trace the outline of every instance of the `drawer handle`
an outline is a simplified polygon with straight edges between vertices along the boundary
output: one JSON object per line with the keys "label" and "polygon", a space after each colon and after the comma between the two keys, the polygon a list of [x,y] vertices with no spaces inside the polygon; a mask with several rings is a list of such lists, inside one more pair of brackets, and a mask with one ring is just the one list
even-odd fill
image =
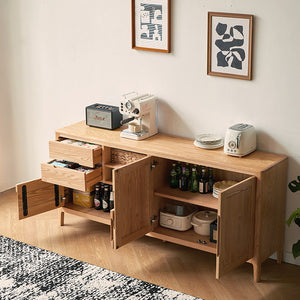
{"label": "drawer handle", "polygon": [[55,200],[55,206],[58,207],[59,205],[59,186],[58,185],[54,185]]}
{"label": "drawer handle", "polygon": [[24,185],[22,187],[22,198],[23,212],[23,216],[27,216],[28,214],[27,196],[27,187],[28,186]]}

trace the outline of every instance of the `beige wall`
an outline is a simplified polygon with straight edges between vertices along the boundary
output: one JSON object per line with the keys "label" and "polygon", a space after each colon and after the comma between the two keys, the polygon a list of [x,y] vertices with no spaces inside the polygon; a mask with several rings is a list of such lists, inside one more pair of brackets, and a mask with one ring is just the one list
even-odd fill
{"label": "beige wall", "polygon": [[[300,175],[300,127],[299,123],[300,109],[299,93],[300,45],[300,2],[296,0],[279,1],[243,0],[173,0],[172,25],[172,51],[171,55],[131,50],[130,0],[0,0],[0,140],[0,191],[12,187],[15,183],[40,177],[39,162],[48,160],[48,140],[53,139],[55,129],[84,118],[84,107],[95,102],[118,104],[121,95],[131,91],[155,93],[159,98],[159,128],[161,132],[193,137],[198,133],[205,131],[223,134],[228,126],[238,122],[247,122],[255,125],[258,135],[258,149],[289,155],[288,182]],[[246,81],[206,76],[207,11],[255,14],[253,60],[253,81]],[[291,246],[299,237],[299,227],[286,228],[285,260],[296,263],[290,254]],[[287,191],[287,216],[299,206],[300,195]]]}

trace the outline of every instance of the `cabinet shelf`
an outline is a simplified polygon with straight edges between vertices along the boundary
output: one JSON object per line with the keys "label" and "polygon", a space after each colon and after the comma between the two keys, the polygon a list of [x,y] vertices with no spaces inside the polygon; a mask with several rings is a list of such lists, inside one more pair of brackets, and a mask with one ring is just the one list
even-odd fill
{"label": "cabinet shelf", "polygon": [[110,225],[111,221],[110,214],[102,211],[103,210],[97,210],[93,208],[82,207],[74,204],[72,203],[66,203],[62,208],[64,212],[75,215],[79,216],[101,223],[105,224]]}
{"label": "cabinet shelf", "polygon": [[154,192],[154,195],[174,200],[180,201],[191,204],[195,205],[202,206],[213,209],[218,209],[218,199],[212,196],[212,194],[206,194],[194,193],[187,191],[182,191],[178,189],[173,189],[167,186],[165,186],[158,189]]}
{"label": "cabinet shelf", "polygon": [[[147,234],[147,236],[148,236],[160,239],[166,241],[193,248],[216,254],[217,250],[217,244],[209,241],[209,236],[202,236],[194,232],[194,230],[192,229],[183,232],[170,229],[161,227],[162,226],[158,226],[155,230]],[[199,241],[197,240],[206,241],[207,244],[203,244],[198,242]]]}
{"label": "cabinet shelf", "polygon": [[113,184],[112,180],[102,180],[101,182],[105,184],[112,185],[113,185]]}
{"label": "cabinet shelf", "polygon": [[124,164],[112,162],[108,162],[110,163],[105,163],[104,166],[105,167],[113,169],[118,168],[124,166]]}

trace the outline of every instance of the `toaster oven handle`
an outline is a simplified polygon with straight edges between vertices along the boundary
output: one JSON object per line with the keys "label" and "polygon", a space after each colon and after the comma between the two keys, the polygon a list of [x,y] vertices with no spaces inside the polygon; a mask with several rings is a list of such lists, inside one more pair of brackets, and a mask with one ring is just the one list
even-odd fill
{"label": "toaster oven handle", "polygon": [[239,149],[239,146],[241,137],[241,133],[240,132],[237,136],[237,149]]}

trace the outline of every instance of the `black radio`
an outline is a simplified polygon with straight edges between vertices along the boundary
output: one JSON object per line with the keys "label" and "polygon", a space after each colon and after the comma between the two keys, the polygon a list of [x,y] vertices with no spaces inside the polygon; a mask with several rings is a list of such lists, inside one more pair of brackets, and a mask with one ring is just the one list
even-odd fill
{"label": "black radio", "polygon": [[103,104],[99,104],[97,103],[86,107],[86,124],[90,126],[107,129],[115,129],[121,127],[120,122],[122,119],[122,115],[119,111],[119,107]]}

